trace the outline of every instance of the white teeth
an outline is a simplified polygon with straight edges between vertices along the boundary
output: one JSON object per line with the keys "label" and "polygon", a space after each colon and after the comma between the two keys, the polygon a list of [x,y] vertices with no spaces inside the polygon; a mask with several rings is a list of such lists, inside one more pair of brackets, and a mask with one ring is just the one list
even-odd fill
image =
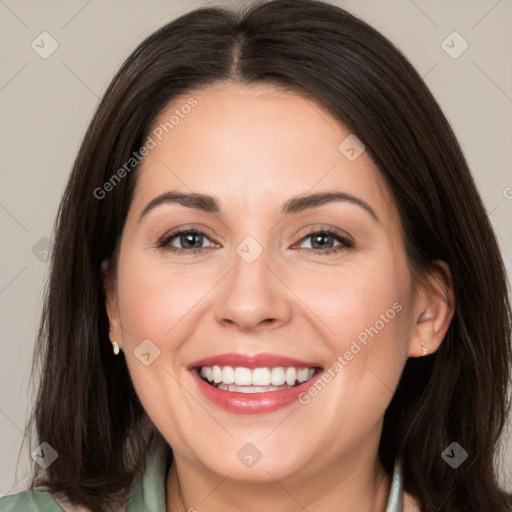
{"label": "white teeth", "polygon": [[309,370],[308,368],[303,368],[299,369],[297,376],[298,381],[301,383],[302,383],[308,380],[308,376]]}
{"label": "white teeth", "polygon": [[243,367],[219,366],[201,367],[200,374],[203,379],[223,390],[253,393],[286,389],[305,382],[311,378],[315,373],[315,368],[276,367],[272,368],[257,368],[251,369]]}
{"label": "white teeth", "polygon": [[270,386],[271,382],[270,370],[267,368],[257,368],[252,371],[252,384],[256,386]]}
{"label": "white teeth", "polygon": [[201,370],[200,374],[201,376],[202,377],[210,381],[210,382],[213,381],[213,369],[210,367],[202,367]]}
{"label": "white teeth", "polygon": [[234,373],[234,381],[237,386],[244,385],[251,385],[252,383],[252,376],[251,372],[252,371],[247,368],[241,367],[236,367]]}
{"label": "white teeth", "polygon": [[285,375],[284,368],[282,367],[277,367],[272,369],[271,374],[271,381],[272,385],[279,386],[284,384],[285,382]]}
{"label": "white teeth", "polygon": [[223,390],[232,392],[251,393],[261,393],[271,391],[275,391],[292,388],[292,386],[285,385],[281,386],[239,386],[232,384],[227,385],[220,382],[218,388]]}
{"label": "white teeth", "polygon": [[213,369],[213,379],[214,383],[218,383],[222,382],[222,377],[223,373],[221,368],[218,366],[213,366],[212,371]]}
{"label": "white teeth", "polygon": [[225,366],[222,371],[222,382],[226,384],[230,384],[234,383],[234,370],[233,368],[229,366]]}
{"label": "white teeth", "polygon": [[292,367],[288,367],[286,370],[286,383],[289,385],[294,385],[296,380],[297,373],[296,369]]}

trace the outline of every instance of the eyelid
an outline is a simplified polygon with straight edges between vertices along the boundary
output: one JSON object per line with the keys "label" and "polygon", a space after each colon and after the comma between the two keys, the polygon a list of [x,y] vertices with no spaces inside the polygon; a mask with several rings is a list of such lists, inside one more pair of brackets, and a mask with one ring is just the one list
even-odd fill
{"label": "eyelid", "polygon": [[164,240],[183,233],[191,232],[195,232],[200,233],[204,235],[209,239],[222,238],[218,236],[213,234],[212,230],[205,226],[201,224],[185,224],[167,231],[164,235],[158,238],[159,241]]}
{"label": "eyelid", "polygon": [[302,229],[296,237],[297,241],[296,243],[301,241],[304,238],[310,235],[321,232],[324,233],[335,234],[339,237],[353,244],[354,240],[352,236],[346,231],[341,229],[334,226],[329,225],[315,224]]}

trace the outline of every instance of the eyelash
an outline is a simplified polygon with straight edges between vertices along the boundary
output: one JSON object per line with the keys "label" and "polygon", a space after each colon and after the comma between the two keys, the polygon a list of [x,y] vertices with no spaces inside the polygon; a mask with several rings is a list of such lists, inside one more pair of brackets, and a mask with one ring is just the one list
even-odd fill
{"label": "eyelash", "polygon": [[[343,250],[354,248],[354,243],[342,233],[332,229],[317,229],[303,235],[299,241],[299,243],[314,235],[318,235],[331,236],[337,239],[341,244],[335,247],[326,249],[321,249],[307,248],[303,249],[306,254],[323,255],[337,253]],[[195,254],[203,252],[207,247],[187,249],[175,247],[168,244],[170,241],[180,235],[189,234],[199,234],[203,235],[208,239],[207,235],[201,231],[195,229],[183,228],[167,234],[158,241],[158,248],[167,249],[173,251],[184,251],[188,253]]]}

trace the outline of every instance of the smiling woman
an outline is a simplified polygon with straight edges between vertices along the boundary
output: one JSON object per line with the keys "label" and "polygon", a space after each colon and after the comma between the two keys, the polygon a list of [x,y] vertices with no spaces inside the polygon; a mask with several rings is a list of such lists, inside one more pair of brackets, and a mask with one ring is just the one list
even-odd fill
{"label": "smiling woman", "polygon": [[235,13],[219,8],[203,8],[185,15],[155,32],[130,56],[107,89],[83,142],[59,210],[50,280],[37,349],[44,371],[33,419],[47,472],[35,474],[32,490],[0,500],[2,510],[61,510],[181,512],[266,511],[480,512],[512,510],[512,498],[498,487],[494,459],[508,409],[510,310],[504,267],[493,232],[454,134],[425,84],[399,51],[375,30],[338,7],[311,0],[274,0]]}

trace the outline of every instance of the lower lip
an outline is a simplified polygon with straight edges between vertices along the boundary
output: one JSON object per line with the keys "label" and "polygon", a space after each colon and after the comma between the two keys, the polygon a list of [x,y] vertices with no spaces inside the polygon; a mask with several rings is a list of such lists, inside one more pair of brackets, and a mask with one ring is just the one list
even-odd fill
{"label": "lower lip", "polygon": [[203,395],[215,405],[229,412],[239,414],[260,414],[273,412],[285,407],[298,400],[298,396],[303,392],[307,390],[321,374],[321,372],[316,373],[311,379],[295,387],[281,390],[258,393],[247,393],[233,392],[222,390],[207,383],[200,377],[197,370],[190,371]]}

